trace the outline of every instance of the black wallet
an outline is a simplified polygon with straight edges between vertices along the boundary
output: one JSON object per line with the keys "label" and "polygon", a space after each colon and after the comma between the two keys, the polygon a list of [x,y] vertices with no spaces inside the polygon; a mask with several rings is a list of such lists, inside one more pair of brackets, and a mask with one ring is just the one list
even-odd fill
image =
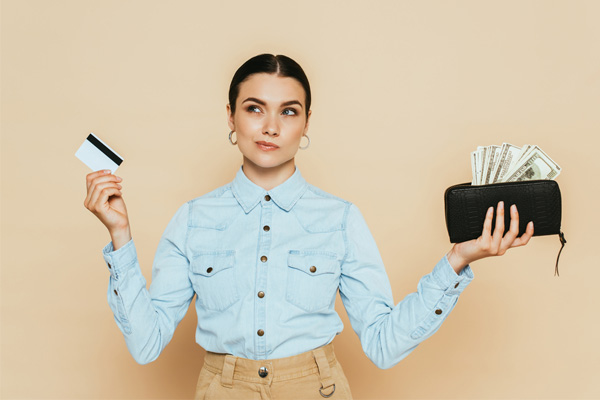
{"label": "black wallet", "polygon": [[[519,236],[523,234],[529,221],[534,221],[534,236],[558,234],[562,245],[558,255],[554,274],[558,275],[558,259],[566,241],[561,230],[561,215],[562,206],[560,189],[558,183],[553,180],[531,180],[529,181],[506,182],[483,185],[473,185],[466,183],[450,186],[445,192],[445,215],[448,234],[452,243],[458,243],[478,238],[481,234],[486,213],[489,207],[496,207],[499,201],[504,201],[505,207],[505,233],[510,227],[510,214],[509,209],[512,204],[516,204],[519,214]],[[494,217],[492,231],[495,225]]]}

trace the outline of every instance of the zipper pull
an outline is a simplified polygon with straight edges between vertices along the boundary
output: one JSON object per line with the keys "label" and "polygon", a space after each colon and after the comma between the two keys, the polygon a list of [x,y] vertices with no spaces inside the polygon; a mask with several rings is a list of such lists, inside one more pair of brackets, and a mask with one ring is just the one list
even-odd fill
{"label": "zipper pull", "polygon": [[558,267],[559,258],[564,246],[567,242],[565,238],[564,234],[561,230],[559,233],[559,238],[561,243],[561,247],[557,256],[557,258],[555,268],[555,276],[559,276]]}

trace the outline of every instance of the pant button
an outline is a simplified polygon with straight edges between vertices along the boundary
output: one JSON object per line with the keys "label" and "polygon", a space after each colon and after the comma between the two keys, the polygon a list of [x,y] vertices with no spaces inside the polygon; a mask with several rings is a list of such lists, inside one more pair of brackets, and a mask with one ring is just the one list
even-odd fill
{"label": "pant button", "polygon": [[263,378],[264,378],[268,375],[268,371],[266,367],[262,366],[264,367],[260,367],[258,371],[258,375]]}

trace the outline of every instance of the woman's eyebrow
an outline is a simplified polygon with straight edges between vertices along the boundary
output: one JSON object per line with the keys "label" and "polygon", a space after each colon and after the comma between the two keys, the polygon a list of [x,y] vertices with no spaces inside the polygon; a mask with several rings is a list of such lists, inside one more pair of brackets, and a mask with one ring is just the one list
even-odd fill
{"label": "woman's eyebrow", "polygon": [[252,101],[264,106],[267,104],[263,101],[259,99],[252,97],[247,97],[242,103],[242,104],[246,102]]}
{"label": "woman's eyebrow", "polygon": [[[266,106],[266,102],[257,98],[253,97],[249,97],[242,101],[242,104],[246,102],[254,102],[264,106]],[[281,107],[282,106],[299,105],[302,109],[303,107],[300,101],[296,100],[292,100],[281,103]]]}
{"label": "woman's eyebrow", "polygon": [[301,107],[299,108],[303,108],[302,104],[297,100],[293,100],[289,101],[282,103],[282,106],[297,105]]}

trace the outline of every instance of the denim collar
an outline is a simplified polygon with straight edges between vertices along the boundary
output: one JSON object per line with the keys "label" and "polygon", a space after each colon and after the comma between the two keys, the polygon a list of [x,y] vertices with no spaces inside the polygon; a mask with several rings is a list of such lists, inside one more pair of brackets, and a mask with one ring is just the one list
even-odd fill
{"label": "denim collar", "polygon": [[267,191],[261,187],[250,181],[244,173],[241,166],[232,183],[232,191],[236,199],[245,212],[248,213],[268,194],[273,202],[279,207],[286,211],[290,211],[303,194],[309,185],[302,176],[298,168],[296,168],[294,174],[282,183],[269,191]]}

